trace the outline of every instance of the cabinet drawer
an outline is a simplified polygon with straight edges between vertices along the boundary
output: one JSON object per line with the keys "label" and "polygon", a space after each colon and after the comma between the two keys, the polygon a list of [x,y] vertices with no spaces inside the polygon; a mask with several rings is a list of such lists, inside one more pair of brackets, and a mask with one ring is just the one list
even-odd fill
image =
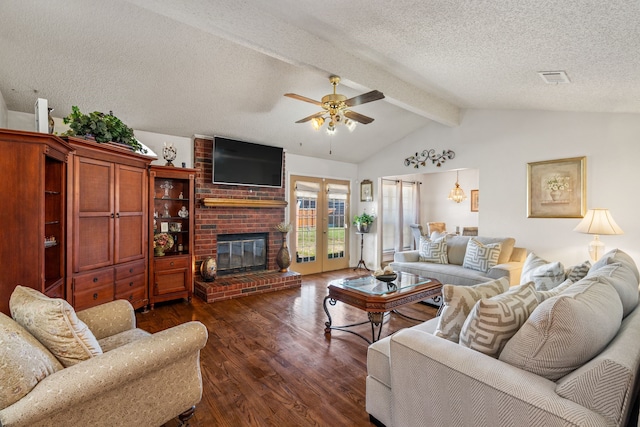
{"label": "cabinet drawer", "polygon": [[133,304],[133,302],[146,299],[146,286],[143,273],[138,275],[116,281],[116,286],[115,295],[116,299],[126,299]]}
{"label": "cabinet drawer", "polygon": [[73,304],[76,310],[80,310],[111,301],[114,299],[114,270],[110,269],[88,273],[76,276],[73,280]]}
{"label": "cabinet drawer", "polygon": [[176,269],[181,269],[190,268],[191,259],[190,255],[186,257],[177,257],[163,258],[161,259],[155,258],[155,267],[156,271],[160,271]]}
{"label": "cabinet drawer", "polygon": [[129,263],[116,266],[116,282],[126,278],[137,275],[145,273],[145,264],[144,260],[135,262]]}

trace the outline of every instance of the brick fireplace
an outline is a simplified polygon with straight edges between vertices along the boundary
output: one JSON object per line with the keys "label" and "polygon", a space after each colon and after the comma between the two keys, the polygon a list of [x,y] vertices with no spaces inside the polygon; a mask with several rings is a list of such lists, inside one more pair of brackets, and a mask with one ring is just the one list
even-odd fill
{"label": "brick fireplace", "polygon": [[[301,282],[300,275],[296,273],[277,273],[278,266],[275,261],[276,255],[282,244],[282,235],[273,228],[285,219],[285,187],[278,188],[212,184],[212,156],[213,144],[211,139],[195,138],[194,143],[195,151],[194,155],[197,172],[195,182],[196,215],[195,220],[195,254],[197,270],[195,288],[196,294],[209,302],[237,297],[255,293],[262,293],[292,287],[299,287]],[[244,272],[219,277],[213,282],[203,282],[199,274],[199,265],[208,256],[218,258],[218,236],[223,235],[257,234],[266,233],[266,271],[258,272]],[[215,206],[205,206],[203,199],[237,200],[237,204],[222,203]]]}

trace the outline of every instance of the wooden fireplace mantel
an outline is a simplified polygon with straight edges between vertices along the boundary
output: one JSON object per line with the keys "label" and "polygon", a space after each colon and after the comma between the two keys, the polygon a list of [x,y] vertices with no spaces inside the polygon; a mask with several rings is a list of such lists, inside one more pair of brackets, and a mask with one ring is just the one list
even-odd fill
{"label": "wooden fireplace mantel", "polygon": [[204,198],[203,201],[205,207],[226,207],[249,208],[282,208],[286,207],[288,203],[283,200],[265,200],[243,199],[219,198]]}

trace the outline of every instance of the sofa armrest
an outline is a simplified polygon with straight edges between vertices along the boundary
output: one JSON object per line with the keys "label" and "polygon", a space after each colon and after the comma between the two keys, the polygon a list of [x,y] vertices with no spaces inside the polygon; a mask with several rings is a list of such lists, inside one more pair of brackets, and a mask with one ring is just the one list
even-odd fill
{"label": "sofa armrest", "polygon": [[511,262],[515,262],[524,263],[524,260],[525,262],[527,256],[527,252],[526,248],[514,247],[509,261]]}
{"label": "sofa armrest", "polygon": [[494,279],[498,279],[502,277],[507,277],[511,286],[520,284],[520,281],[523,264],[518,262],[507,262],[509,263],[500,264],[493,267],[488,270],[487,274],[490,278]]}
{"label": "sofa armrest", "polygon": [[77,312],[77,317],[86,324],[98,340],[135,328],[136,324],[135,312],[131,304],[126,300],[116,300]]}
{"label": "sofa armrest", "polygon": [[419,260],[419,251],[417,250],[414,250],[410,251],[394,252],[394,262],[418,262]]}
{"label": "sofa armrest", "polygon": [[556,394],[556,383],[455,343],[418,330],[403,329],[392,336],[390,346],[392,402],[392,417],[394,425],[450,425],[453,419],[458,426],[479,426],[532,425],[532,419],[538,425],[557,425],[586,426],[607,425],[607,420],[594,412]]}
{"label": "sofa armrest", "polygon": [[[0,425],[20,426],[45,425],[54,419],[72,417],[76,420],[97,416],[94,411],[87,410],[85,406],[99,404],[106,414],[120,415],[121,406],[143,408],[147,405],[156,404],[167,404],[167,402],[155,402],[162,388],[173,394],[178,393],[177,384],[157,378],[156,372],[175,366],[179,368],[187,361],[191,364],[197,364],[197,377],[185,375],[181,385],[184,387],[189,378],[198,380],[199,394],[202,388],[199,364],[199,351],[205,346],[208,336],[206,327],[201,322],[194,321],[182,324],[130,343],[57,372],[45,378],[25,397],[12,405],[0,411]],[[154,383],[146,385],[156,389],[157,393],[134,393],[127,398],[133,382],[143,382],[147,378]],[[112,421],[105,420],[102,424],[107,425]],[[188,408],[184,406],[176,415]],[[94,425],[85,423],[73,425]],[[130,417],[131,425],[136,425]],[[128,421],[124,419],[120,423]]]}

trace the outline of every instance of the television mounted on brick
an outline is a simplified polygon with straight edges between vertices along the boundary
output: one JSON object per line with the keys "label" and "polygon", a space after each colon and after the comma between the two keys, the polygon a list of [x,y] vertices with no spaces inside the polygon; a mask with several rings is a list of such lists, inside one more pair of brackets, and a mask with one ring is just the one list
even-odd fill
{"label": "television mounted on brick", "polygon": [[212,176],[214,184],[222,184],[258,186],[281,188],[283,171],[283,148],[264,145],[215,136],[213,142]]}

